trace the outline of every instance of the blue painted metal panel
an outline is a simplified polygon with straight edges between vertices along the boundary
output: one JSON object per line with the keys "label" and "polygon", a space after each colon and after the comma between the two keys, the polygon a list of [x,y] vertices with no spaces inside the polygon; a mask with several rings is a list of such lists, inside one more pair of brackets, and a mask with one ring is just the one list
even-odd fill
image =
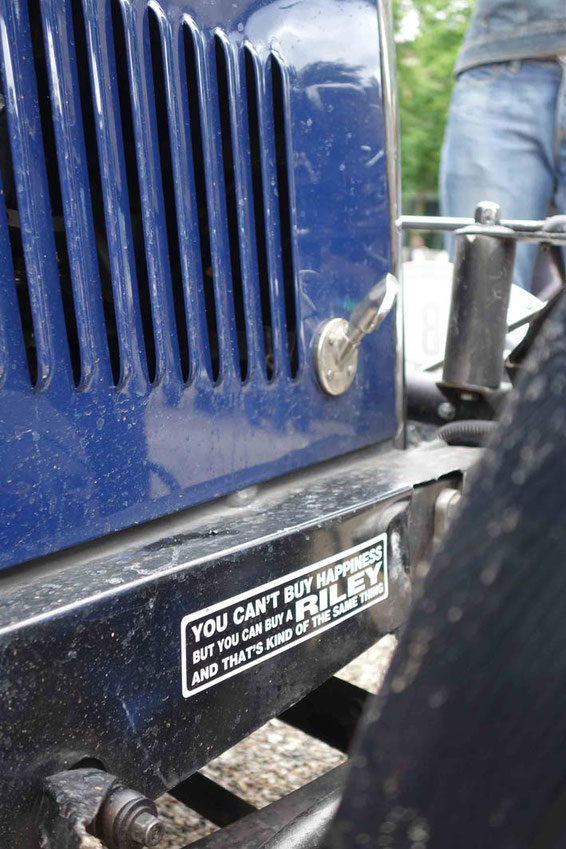
{"label": "blue painted metal panel", "polygon": [[[310,346],[319,323],[333,316],[346,314],[389,267],[388,207],[376,8],[365,0],[238,0],[149,2],[160,32],[174,198],[166,196],[162,174],[146,0],[83,0],[87,56],[75,49],[73,0],[39,0],[77,332],[73,342],[65,326],[60,268],[54,237],[30,31],[30,7],[25,0],[0,0],[0,61],[33,326],[32,353],[38,363],[35,387],[27,374],[21,316],[15,291],[26,284],[14,272],[3,197],[0,203],[0,566],[7,566],[185,508],[237,489],[393,436],[396,430],[394,325],[391,317],[363,344],[355,385],[341,398],[328,398],[319,390],[311,370]],[[101,293],[101,255],[97,249],[77,64],[88,63],[119,357],[119,381],[114,386]],[[227,110],[233,151],[233,172],[247,355],[244,382],[241,378],[229,224],[221,110]],[[149,307],[139,294],[140,260],[135,254],[135,218],[126,162],[136,157],[157,375],[151,384],[141,312]],[[292,245],[282,245],[281,192],[272,90],[273,55],[281,67]],[[188,337],[189,380],[182,377],[166,224],[173,201],[178,233],[181,284]],[[110,1],[123,17],[134,144],[125,148]],[[261,167],[259,183],[264,198],[254,198],[244,51],[254,60]],[[203,226],[195,188],[195,109],[200,113],[211,266],[203,269],[201,254]],[[271,318],[268,336],[263,328],[257,239],[263,231],[255,215],[263,208]],[[292,261],[299,369],[294,376],[289,356],[285,279]],[[186,73],[184,28],[190,28],[195,48],[200,108],[189,98],[191,83]],[[206,313],[205,286],[213,286],[218,335],[217,348]],[[227,100],[220,100],[215,52],[225,50]],[[73,380],[69,345],[79,347],[80,381]],[[266,344],[273,346],[272,374],[265,367]],[[219,378],[212,380],[212,361],[219,357]]]}

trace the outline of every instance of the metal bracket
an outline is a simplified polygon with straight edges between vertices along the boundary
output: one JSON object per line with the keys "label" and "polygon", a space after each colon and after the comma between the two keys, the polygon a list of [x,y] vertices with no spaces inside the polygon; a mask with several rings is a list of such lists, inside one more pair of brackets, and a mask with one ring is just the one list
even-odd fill
{"label": "metal bracket", "polygon": [[336,396],[343,394],[351,385],[356,375],[358,359],[358,349],[364,337],[376,329],[390,312],[396,300],[399,288],[396,278],[391,274],[386,274],[370,291],[354,309],[349,321],[343,318],[334,318],[323,323],[316,334],[313,354],[315,374],[322,389],[329,395]]}
{"label": "metal bracket", "polygon": [[99,839],[110,849],[140,849],[157,846],[164,834],[163,827],[157,817],[155,804],[141,794],[126,787],[114,776],[97,769],[88,768],[65,771],[44,779],[40,823],[40,841],[42,849],[96,849]]}

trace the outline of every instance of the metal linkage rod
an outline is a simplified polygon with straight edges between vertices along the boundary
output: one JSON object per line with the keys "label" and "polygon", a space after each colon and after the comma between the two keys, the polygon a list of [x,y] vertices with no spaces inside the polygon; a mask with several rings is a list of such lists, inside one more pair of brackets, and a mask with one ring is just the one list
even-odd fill
{"label": "metal linkage rod", "polygon": [[[475,218],[431,216],[415,216],[405,215],[399,217],[396,222],[397,227],[402,231],[411,230],[450,232],[475,224]],[[500,223],[503,227],[520,232],[536,232],[542,230],[545,222],[541,220],[537,221],[533,220],[503,219]]]}
{"label": "metal linkage rod", "polygon": [[246,801],[201,773],[197,772],[169,791],[170,795],[218,826],[224,827],[255,811],[255,807]]}
{"label": "metal linkage rod", "polygon": [[320,740],[342,752],[347,752],[369,693],[364,690],[338,678],[332,677],[320,687],[278,717],[286,723]]}

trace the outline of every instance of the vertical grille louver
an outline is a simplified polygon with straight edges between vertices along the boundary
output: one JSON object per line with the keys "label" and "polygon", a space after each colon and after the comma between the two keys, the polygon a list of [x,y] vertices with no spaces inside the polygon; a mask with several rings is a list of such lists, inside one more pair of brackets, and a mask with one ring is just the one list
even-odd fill
{"label": "vertical grille louver", "polygon": [[260,297],[266,372],[268,379],[273,376],[274,363],[272,314],[269,290],[269,272],[267,251],[266,228],[264,212],[264,191],[262,171],[261,150],[258,107],[258,84],[257,77],[260,71],[250,49],[246,47],[244,55],[247,99],[248,125],[251,165],[251,177],[253,197],[255,232],[255,241],[257,253],[258,280]]}
{"label": "vertical grille louver", "polygon": [[[107,341],[113,382],[117,385],[120,380],[120,358],[114,300],[102,190],[92,91],[88,62],[81,61],[77,63],[77,75],[85,144],[92,213],[95,237],[95,245],[102,299]],[[81,2],[73,2],[71,8],[73,33],[76,55],[82,57],[87,57],[87,42],[84,16]]]}
{"label": "vertical grille louver", "polygon": [[198,230],[198,247],[199,259],[198,264],[204,300],[204,310],[206,315],[205,334],[208,341],[204,357],[208,371],[214,382],[219,377],[218,341],[218,331],[214,287],[210,233],[210,224],[206,189],[202,115],[199,92],[200,65],[197,55],[197,36],[189,25],[185,23],[183,30],[184,67],[187,92],[187,107],[190,125],[190,136],[195,192],[195,200],[194,213],[196,217]]}
{"label": "vertical grille louver", "polygon": [[[214,383],[227,372],[244,382],[252,376],[252,360],[268,380],[279,372],[296,375],[298,355],[286,132],[284,122],[284,76],[274,57],[261,64],[247,45],[236,48],[219,33],[200,33],[185,20],[176,34],[151,6],[145,12],[145,44],[134,46],[130,7],[118,0],[65,0],[65,32],[54,32],[55,0],[29,0],[29,39],[32,50],[35,86],[24,95],[35,100],[44,160],[40,205],[32,191],[16,193],[8,140],[19,157],[18,120],[4,105],[1,114],[2,177],[22,337],[31,383],[40,390],[52,379],[55,366],[60,379],[84,387],[105,373],[117,387],[139,372],[151,383],[169,374],[187,384],[200,364]],[[31,228],[20,221],[20,200],[32,218],[39,218],[52,250],[42,264],[58,271],[59,291],[51,287],[39,291],[38,261],[26,242]],[[111,41],[104,45],[106,68],[96,50],[93,16],[105,14]],[[99,92],[111,78],[120,108],[118,116],[105,115]],[[44,44],[55,36],[72,40],[71,49],[52,54],[47,65]],[[63,93],[74,107],[74,126],[65,128],[56,101]],[[183,79],[174,77],[170,53],[178,49]],[[279,244],[267,238],[268,225],[278,220]],[[190,165],[191,199],[179,179]],[[64,70],[68,92],[57,90]],[[128,208],[128,218],[117,219],[118,209]],[[242,184],[250,176],[251,198]],[[237,104],[245,104],[245,117]]]}
{"label": "vertical grille louver", "polygon": [[55,135],[50,93],[39,4],[39,0],[29,0],[28,4],[35,74],[37,85],[38,102],[44,150],[49,202],[53,224],[53,233],[59,277],[69,352],[74,382],[76,386],[88,378],[80,359],[74,300],[67,248],[67,237],[63,214],[63,202],[60,184]]}
{"label": "vertical grille louver", "polygon": [[241,379],[245,380],[247,373],[247,347],[240,247],[240,230],[236,189],[236,181],[231,124],[231,106],[228,56],[226,46],[218,34],[214,38],[219,117],[221,132],[221,149],[224,181],[231,277],[238,355]]}
{"label": "vertical grille louver", "polygon": [[149,7],[148,12],[148,20],[155,108],[156,125],[159,147],[159,161],[163,193],[167,241],[177,335],[182,376],[184,383],[189,379],[189,356],[185,306],[178,234],[173,169],[169,136],[166,84],[161,34],[157,13]]}
{"label": "vertical grille louver", "polygon": [[283,71],[278,60],[272,56],[270,61],[271,69],[277,175],[282,264],[283,268],[283,293],[285,304],[285,315],[288,353],[292,377],[298,372],[298,353],[295,299],[295,279],[294,274],[289,175],[287,158],[288,154],[285,121],[285,91]]}
{"label": "vertical grille louver", "polygon": [[[0,148],[0,157],[2,184],[2,192],[6,206],[2,211],[4,219],[3,233],[8,236],[3,246],[2,257],[4,265],[3,274],[10,277],[13,272],[15,284],[15,300],[18,306],[29,378],[35,387],[38,376],[38,367],[32,311],[21,237],[20,220],[10,145],[6,143],[8,136],[6,101],[3,82],[0,91],[0,132],[4,141]],[[1,380],[8,374],[9,362],[2,362]],[[13,304],[5,304],[6,314],[11,306],[14,315]],[[9,355],[7,339],[5,343],[6,359]],[[12,327],[12,337],[16,336],[18,328]],[[5,319],[5,326],[9,319]]]}
{"label": "vertical grille louver", "polygon": [[[120,0],[110,0],[113,41],[108,49],[113,51],[119,102],[119,119],[123,145],[126,176],[127,194],[130,216],[130,230],[134,255],[134,265],[140,308],[147,374],[151,384],[155,381],[157,372],[155,340],[153,326],[149,283],[143,227],[142,205],[135,150],[135,138],[133,125],[131,92],[129,83],[126,38]],[[80,5],[80,0],[72,0],[76,5]]]}

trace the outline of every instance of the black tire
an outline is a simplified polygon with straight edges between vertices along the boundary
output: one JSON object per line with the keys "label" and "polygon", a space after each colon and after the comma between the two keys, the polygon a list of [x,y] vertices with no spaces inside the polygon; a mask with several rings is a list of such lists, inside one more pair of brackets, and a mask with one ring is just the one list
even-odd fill
{"label": "black tire", "polygon": [[499,429],[475,472],[472,486],[416,601],[380,695],[370,703],[360,726],[344,798],[326,843],[328,849],[515,849],[566,846],[566,302],[563,297],[542,331]]}

